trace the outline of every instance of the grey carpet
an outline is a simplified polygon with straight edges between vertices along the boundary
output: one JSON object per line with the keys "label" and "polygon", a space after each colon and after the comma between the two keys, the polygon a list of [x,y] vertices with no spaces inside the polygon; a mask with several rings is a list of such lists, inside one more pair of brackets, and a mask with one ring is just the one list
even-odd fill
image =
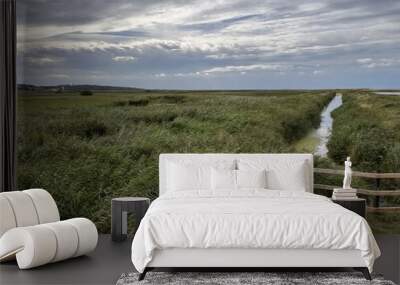
{"label": "grey carpet", "polygon": [[225,272],[148,272],[144,280],[138,281],[138,273],[133,273],[123,274],[118,280],[116,285],[141,285],[154,284],[161,285],[166,284],[177,285],[192,284],[235,285],[252,284],[281,285],[313,284],[336,285],[358,284],[379,285],[396,285],[392,281],[384,280],[383,277],[375,275],[372,281],[366,280],[360,272],[319,272],[315,273],[311,272]]}

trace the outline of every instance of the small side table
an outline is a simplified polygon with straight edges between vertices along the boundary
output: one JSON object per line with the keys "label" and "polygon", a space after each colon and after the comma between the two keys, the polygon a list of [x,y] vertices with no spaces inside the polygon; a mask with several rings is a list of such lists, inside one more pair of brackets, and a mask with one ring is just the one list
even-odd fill
{"label": "small side table", "polygon": [[124,241],[127,237],[127,214],[132,213],[134,214],[138,226],[141,220],[144,216],[150,204],[150,199],[141,197],[121,197],[112,199],[111,206],[112,210],[112,223],[111,227],[112,239],[114,241]]}
{"label": "small side table", "polygon": [[358,214],[364,218],[366,217],[366,199],[358,198],[355,199],[343,200],[332,199],[333,202],[340,205],[345,208],[354,212]]}

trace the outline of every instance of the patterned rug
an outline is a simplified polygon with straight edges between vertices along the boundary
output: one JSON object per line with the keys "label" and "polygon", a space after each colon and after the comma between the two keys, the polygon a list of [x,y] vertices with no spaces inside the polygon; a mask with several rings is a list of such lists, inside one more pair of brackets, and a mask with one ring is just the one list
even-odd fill
{"label": "patterned rug", "polygon": [[377,275],[373,275],[373,281],[366,280],[361,273],[357,272],[267,272],[148,272],[144,280],[138,282],[138,273],[133,273],[123,274],[115,285],[139,285],[155,284],[159,285],[168,284],[174,285],[197,284],[230,285],[262,284],[271,285],[294,285],[301,284],[334,285],[366,284],[371,285],[396,285],[392,281],[384,280],[382,276]]}

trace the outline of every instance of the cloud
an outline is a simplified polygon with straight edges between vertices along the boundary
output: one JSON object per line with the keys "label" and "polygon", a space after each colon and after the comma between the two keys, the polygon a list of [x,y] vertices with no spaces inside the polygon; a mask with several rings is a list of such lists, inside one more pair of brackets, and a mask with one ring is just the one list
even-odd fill
{"label": "cloud", "polygon": [[115,56],[111,59],[113,59],[113,61],[120,62],[125,62],[134,61],[135,59],[135,57],[131,56]]}
{"label": "cloud", "polygon": [[[20,77],[27,81],[45,83],[57,83],[55,79],[46,81],[39,75],[52,74],[68,74],[71,81],[96,80],[100,83],[131,85],[135,84],[153,87],[159,83],[161,88],[180,88],[183,76],[187,85],[208,87],[211,79],[216,88],[230,88],[231,81],[224,79],[238,76],[238,84],[264,86],[267,76],[280,75],[281,80],[311,85],[316,84],[305,74],[316,75],[325,72],[336,78],[337,83],[360,85],[350,81],[361,77],[364,85],[371,86],[387,83],[398,86],[371,71],[382,72],[394,79],[398,73],[393,67],[399,66],[400,24],[400,1],[346,0],[303,0],[286,2],[277,0],[253,0],[250,5],[247,0],[146,0],[95,0],[20,0],[18,4],[18,54],[22,63],[29,63],[21,71]],[[330,85],[333,81],[320,77],[322,84]],[[279,83],[276,79],[264,87],[272,87]],[[88,77],[104,70],[104,74]],[[136,64],[119,64],[132,62]]]}
{"label": "cloud", "polygon": [[156,76],[154,77],[162,77],[160,78],[165,77],[168,76],[164,73],[158,73],[154,75]]}
{"label": "cloud", "polygon": [[47,57],[28,57],[26,58],[29,63],[36,65],[45,65],[54,64],[58,63],[63,62],[63,58]]}
{"label": "cloud", "polygon": [[396,66],[400,66],[400,59],[390,58],[381,58],[377,59],[367,58],[360,58],[362,59],[357,59],[357,63],[359,63],[362,67],[367,68],[371,68],[369,69],[375,68],[392,67]]}
{"label": "cloud", "polygon": [[276,64],[252,64],[254,65],[227,66],[219,67],[215,67],[202,71],[202,73],[218,73],[237,72],[244,72],[253,71],[264,70],[275,71],[284,69],[286,67]]}
{"label": "cloud", "polygon": [[357,62],[361,64],[368,64],[372,62],[373,60],[370,58],[360,58],[362,59],[357,59]]}

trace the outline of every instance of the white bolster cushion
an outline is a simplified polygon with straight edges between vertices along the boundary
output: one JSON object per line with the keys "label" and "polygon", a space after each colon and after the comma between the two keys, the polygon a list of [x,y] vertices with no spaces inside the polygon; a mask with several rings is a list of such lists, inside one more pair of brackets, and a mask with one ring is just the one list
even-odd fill
{"label": "white bolster cushion", "polygon": [[59,212],[56,204],[52,196],[46,190],[42,189],[31,189],[22,191],[22,192],[29,195],[32,200],[34,204],[39,221],[39,225],[40,224],[55,222],[60,220]]}
{"label": "white bolster cushion", "polygon": [[0,237],[6,232],[10,229],[17,227],[15,217],[10,203],[7,198],[6,198],[1,195],[0,196]]}
{"label": "white bolster cushion", "polygon": [[42,265],[51,262],[56,252],[57,246],[56,238],[52,230],[42,225],[37,225],[35,226],[14,228],[6,232],[0,239],[0,261],[12,259],[15,255],[20,269],[26,269]]}
{"label": "white bolster cushion", "polygon": [[55,262],[73,257],[77,251],[79,239],[78,234],[71,224],[61,221],[63,222],[59,222],[44,224],[43,226],[49,228],[54,234],[56,238],[57,244],[57,248],[54,256],[51,262]]}
{"label": "white bolster cushion", "polygon": [[14,228],[6,232],[0,239],[0,261],[7,260],[16,256],[17,262],[20,269],[26,269],[36,267],[47,263],[54,262],[85,254],[95,249],[98,239],[98,235],[96,227],[90,220],[83,218],[77,218],[63,221],[26,227]]}
{"label": "white bolster cushion", "polygon": [[21,227],[36,225],[39,223],[37,213],[34,205],[32,200],[29,195],[21,191],[12,191],[8,192],[4,192],[0,194],[8,200],[15,216],[16,226]]}
{"label": "white bolster cushion", "polygon": [[74,257],[82,255],[92,251],[96,248],[98,240],[98,234],[97,229],[93,222],[85,218],[72,218],[63,222],[69,223],[74,226],[78,234],[79,241],[78,248],[74,256]]}

